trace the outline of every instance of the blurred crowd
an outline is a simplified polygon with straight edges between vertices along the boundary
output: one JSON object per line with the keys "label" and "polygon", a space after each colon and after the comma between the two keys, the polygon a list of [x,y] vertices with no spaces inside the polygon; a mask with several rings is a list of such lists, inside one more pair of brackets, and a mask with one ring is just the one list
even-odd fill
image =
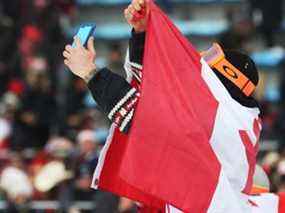
{"label": "blurred crowd", "polygon": [[[69,74],[62,63],[61,53],[65,44],[71,41],[64,34],[63,30],[75,17],[76,9],[73,1],[59,0],[50,1],[44,0],[25,1],[17,0],[10,0],[0,2],[0,140],[0,184],[2,189],[0,193],[0,200],[8,200],[8,212],[27,210],[29,201],[34,200],[59,200],[61,209],[65,211],[71,208],[74,200],[86,200],[95,201],[96,205],[95,209],[99,212],[116,212],[120,199],[103,191],[98,193],[90,189],[92,175],[96,166],[99,152],[108,134],[109,123],[99,111],[87,90],[85,83]],[[119,57],[118,48],[112,47],[113,54],[110,59]],[[124,199],[122,205],[129,205]]]}
{"label": "blurred crowd", "polygon": [[[90,189],[94,169],[97,163],[99,153],[106,139],[108,133],[109,123],[99,111],[83,81],[71,75],[63,65],[61,54],[65,44],[72,42],[63,31],[76,19],[78,11],[75,2],[71,0],[6,0],[0,2],[0,175],[0,201],[7,201],[7,212],[30,212],[28,203],[33,200],[60,200],[60,209],[64,212],[79,212],[73,205],[73,201],[91,201],[94,205],[93,210],[100,213],[125,212],[134,212],[134,204],[129,200],[117,197],[106,192],[96,192]],[[226,32],[219,38],[225,48],[232,48],[250,51],[250,42],[254,35],[259,34],[264,38],[264,44],[269,47],[280,45],[278,40],[274,36],[282,21],[282,0],[274,0],[274,4],[267,0],[249,0],[249,7],[246,19],[235,16],[229,11],[229,18],[233,24],[230,30]],[[260,99],[264,124],[263,138],[270,138],[276,136],[280,145],[276,151],[262,151],[260,161],[271,179],[273,191],[285,191],[285,141],[283,141],[285,126],[284,119],[285,115],[284,104],[285,94],[278,104]],[[112,43],[109,48],[108,65],[115,70],[122,70],[124,49],[117,43]],[[174,11],[170,1],[162,1],[168,12]],[[258,19],[257,11],[262,15],[262,19]]]}

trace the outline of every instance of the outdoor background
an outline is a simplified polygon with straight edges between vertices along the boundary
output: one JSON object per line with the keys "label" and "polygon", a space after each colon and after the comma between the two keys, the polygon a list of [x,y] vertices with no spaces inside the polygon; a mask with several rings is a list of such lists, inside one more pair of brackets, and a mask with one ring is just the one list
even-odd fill
{"label": "outdoor background", "polygon": [[[107,136],[109,124],[104,115],[99,112],[96,104],[91,97],[83,81],[73,76],[63,64],[62,52],[65,45],[72,42],[72,38],[80,25],[91,23],[97,25],[96,35],[97,67],[107,66],[115,72],[123,75],[123,63],[130,31],[123,17],[123,10],[130,1],[123,0],[0,0],[0,212],[81,212],[90,211],[98,213],[131,212],[135,209],[132,202],[125,199],[120,199],[108,193],[92,191],[89,187],[98,156]],[[227,49],[239,49],[251,55],[259,67],[260,75],[260,84],[256,95],[262,110],[263,130],[260,145],[259,161],[270,177],[273,192],[285,192],[285,62],[285,23],[282,0],[162,0],[158,2],[175,22],[180,29],[193,43],[200,50],[204,50],[217,40]]]}

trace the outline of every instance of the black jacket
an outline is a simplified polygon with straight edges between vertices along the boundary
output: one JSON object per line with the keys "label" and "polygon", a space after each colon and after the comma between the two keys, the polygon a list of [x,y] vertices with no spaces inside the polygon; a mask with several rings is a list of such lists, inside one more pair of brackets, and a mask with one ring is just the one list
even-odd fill
{"label": "black jacket", "polygon": [[122,132],[127,132],[130,127],[131,122],[140,93],[139,90],[139,86],[141,79],[142,64],[143,58],[144,48],[145,34],[143,33],[137,34],[133,32],[130,40],[129,41],[129,55],[130,59],[129,66],[131,70],[133,76],[134,82],[137,86],[131,85],[127,80],[105,68],[101,70],[89,81],[88,86],[95,100],[100,107],[103,112],[107,114],[109,119],[119,127]]}

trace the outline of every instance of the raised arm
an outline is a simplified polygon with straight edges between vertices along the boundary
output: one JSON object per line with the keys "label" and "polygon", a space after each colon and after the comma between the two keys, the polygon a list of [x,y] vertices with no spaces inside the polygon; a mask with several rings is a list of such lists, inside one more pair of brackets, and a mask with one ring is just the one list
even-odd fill
{"label": "raised arm", "polygon": [[[83,79],[87,84],[95,100],[103,111],[113,123],[115,123],[121,131],[126,133],[130,127],[132,119],[140,94],[137,87],[130,84],[123,78],[112,72],[106,68],[98,71],[95,64],[96,52],[94,46],[94,39],[92,36],[88,41],[87,48],[83,47],[78,38],[75,38],[75,48],[68,44],[63,53],[65,59],[64,62],[73,73]],[[142,76],[142,65],[144,48],[145,36],[146,16],[147,12],[144,0],[134,0],[125,11],[125,15],[127,20],[134,28],[129,44],[129,53],[130,57],[129,66],[132,73],[135,78],[140,83]]]}
{"label": "raised arm", "polygon": [[88,48],[83,47],[78,38],[75,38],[76,46],[67,45],[63,53],[63,55],[65,58],[64,62],[73,73],[84,80],[87,84],[95,100],[98,104],[103,112],[108,115],[108,118],[114,123],[115,123],[122,132],[127,132],[130,126],[131,120],[133,116],[136,104],[137,104],[139,93],[136,88],[132,87],[125,79],[105,68],[101,70],[97,70],[95,63],[96,53],[94,47],[94,39],[95,38],[91,37],[88,42]]}
{"label": "raised arm", "polygon": [[133,29],[132,31],[132,35],[129,41],[129,57],[126,62],[126,71],[131,73],[131,76],[139,83],[141,82],[142,74],[142,69],[144,49],[145,39],[145,33],[147,21],[148,8],[146,3],[145,0],[133,0],[131,4],[125,9],[124,13],[126,21],[130,24]]}
{"label": "raised arm", "polygon": [[116,124],[120,131],[127,133],[130,127],[131,122],[140,93],[136,88],[131,86],[124,78],[112,72],[106,68],[104,68],[97,73],[88,83],[88,87],[91,92],[93,97],[100,107],[103,112],[108,116],[109,120]]}
{"label": "raised arm", "polygon": [[133,30],[132,31],[132,35],[129,41],[129,51],[130,61],[131,63],[135,63],[141,65],[143,64],[144,46],[145,42],[145,32],[137,33]]}

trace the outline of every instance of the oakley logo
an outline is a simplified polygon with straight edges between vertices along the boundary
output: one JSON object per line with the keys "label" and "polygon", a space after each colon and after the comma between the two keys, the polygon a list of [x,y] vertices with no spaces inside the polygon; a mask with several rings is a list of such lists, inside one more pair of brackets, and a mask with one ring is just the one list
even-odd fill
{"label": "oakley logo", "polygon": [[223,70],[230,76],[235,79],[238,79],[238,76],[234,70],[233,70],[229,67],[225,65],[223,65]]}

